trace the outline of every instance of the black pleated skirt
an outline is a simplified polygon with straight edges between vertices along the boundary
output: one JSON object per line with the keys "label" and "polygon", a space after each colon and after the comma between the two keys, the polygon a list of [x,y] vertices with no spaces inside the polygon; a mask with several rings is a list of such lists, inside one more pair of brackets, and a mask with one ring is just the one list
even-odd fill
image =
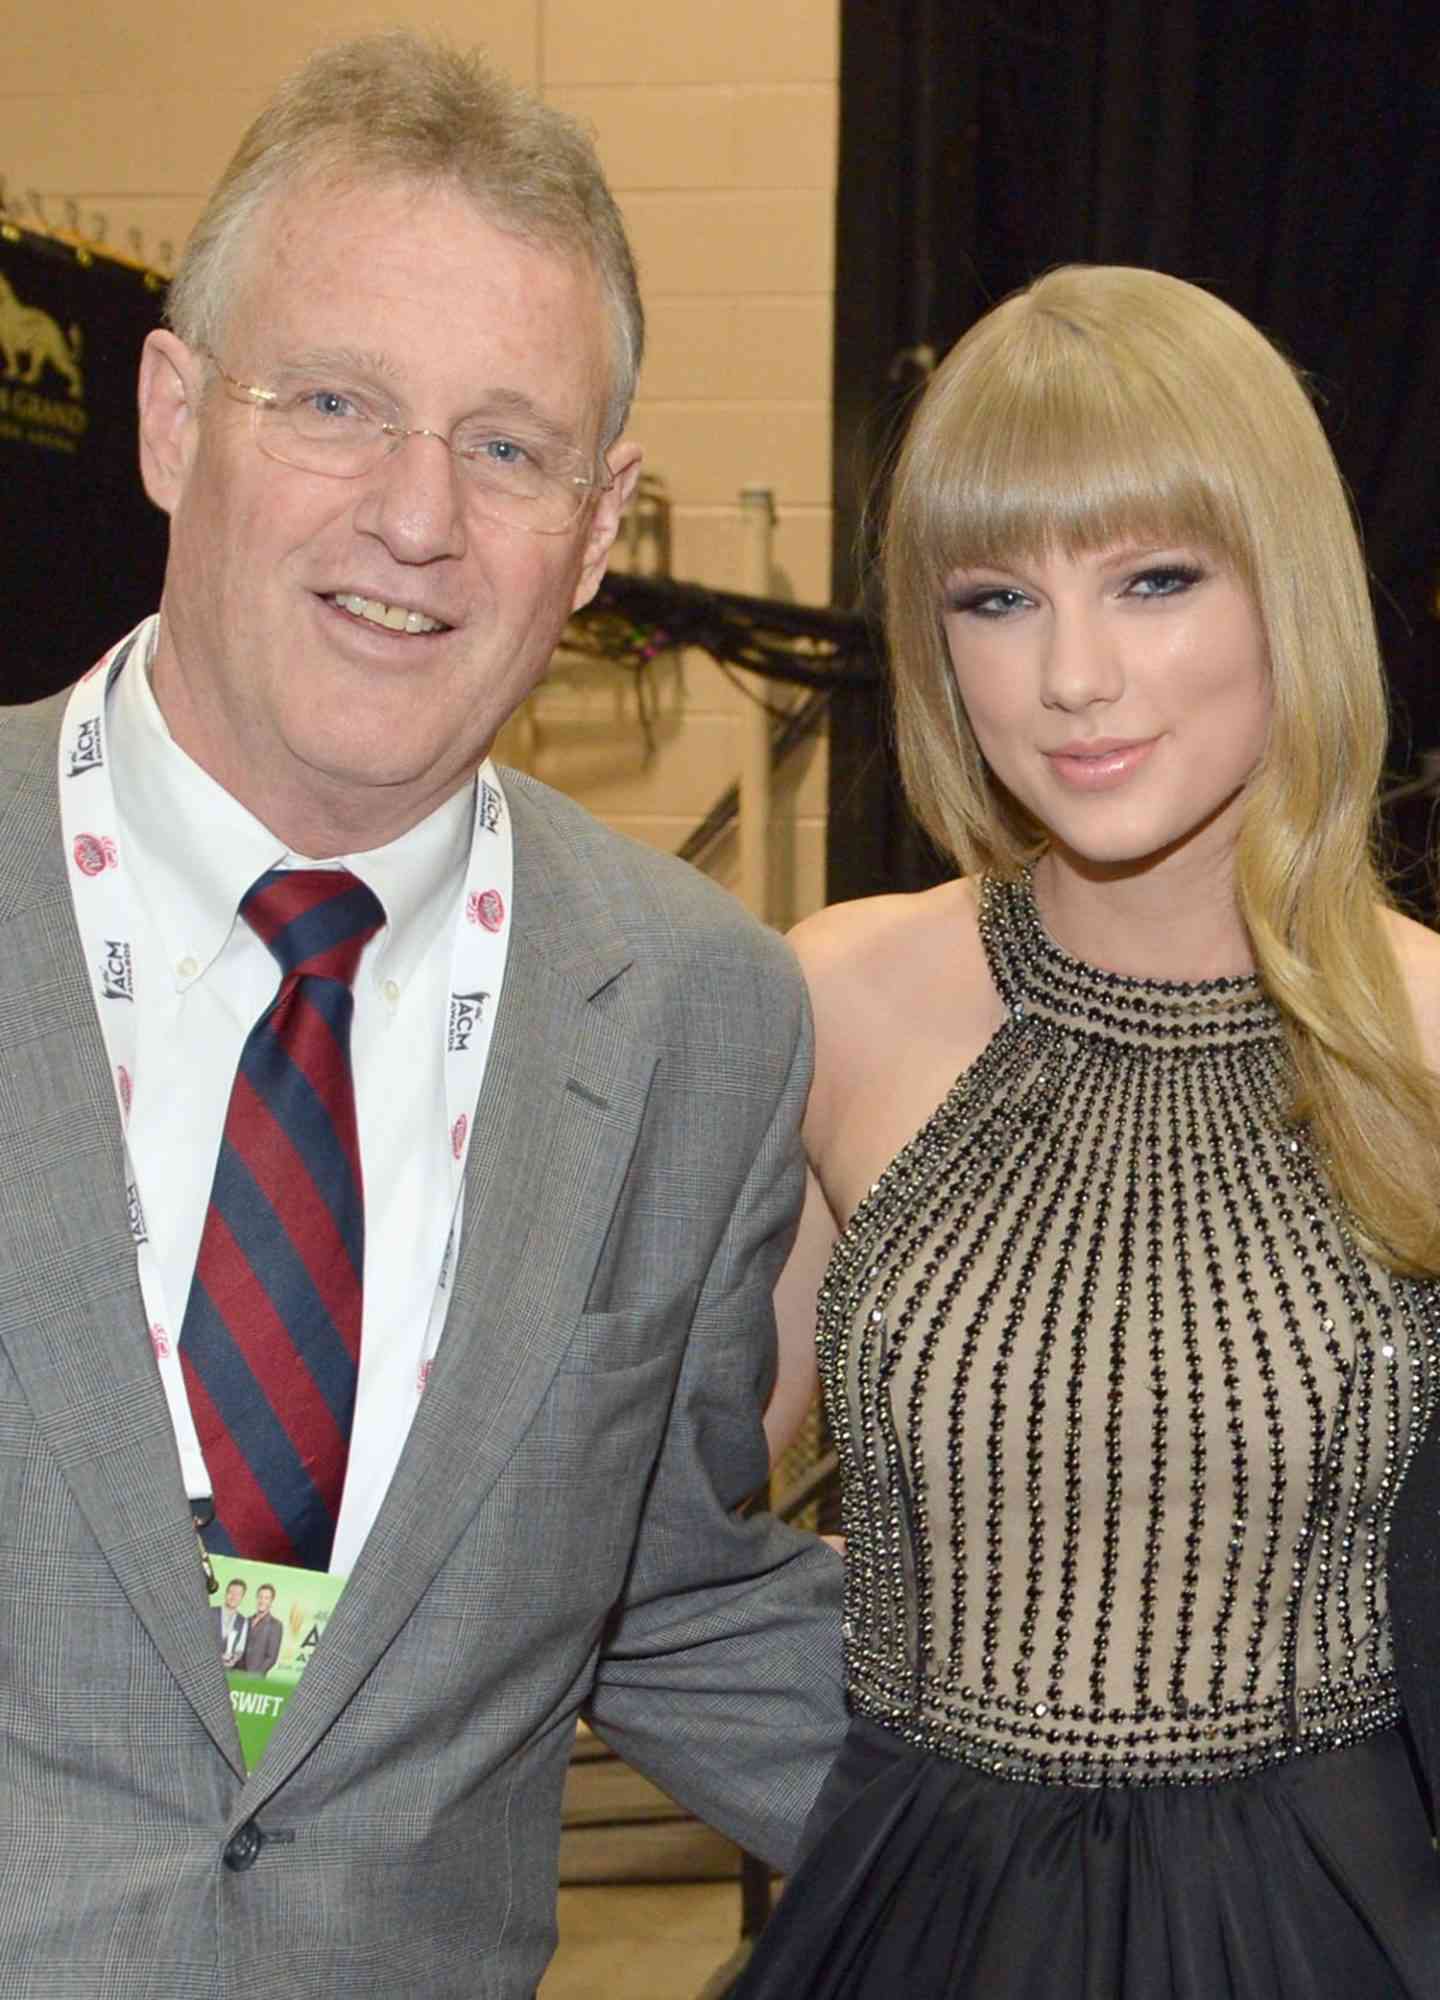
{"label": "black pleated skirt", "polygon": [[1435,2000],[1440,1994],[1440,1868],[1406,1750],[1395,1731],[1215,1785],[1091,1789],[1010,1782],[917,1751],[892,1734],[857,1717],[814,1813],[808,1849],[731,2000],[1235,2000]]}

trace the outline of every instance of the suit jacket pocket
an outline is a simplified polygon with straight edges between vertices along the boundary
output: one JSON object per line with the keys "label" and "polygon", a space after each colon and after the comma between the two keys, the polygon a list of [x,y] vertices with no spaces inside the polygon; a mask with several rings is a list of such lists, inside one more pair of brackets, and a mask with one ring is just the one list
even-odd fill
{"label": "suit jacket pocket", "polygon": [[573,1338],[560,1365],[560,1373],[606,1373],[631,1368],[668,1355],[678,1360],[690,1327],[698,1288],[691,1284],[664,1300],[618,1311],[586,1312],[579,1317]]}

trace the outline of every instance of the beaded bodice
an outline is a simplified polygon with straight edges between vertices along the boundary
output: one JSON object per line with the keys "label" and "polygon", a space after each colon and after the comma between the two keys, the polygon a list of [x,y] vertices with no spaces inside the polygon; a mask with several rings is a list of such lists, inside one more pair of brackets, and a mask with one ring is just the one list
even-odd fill
{"label": "beaded bodice", "polygon": [[848,1545],[847,1652],[853,1705],[919,1743],[1006,1776],[1086,1784],[1210,1780],[1368,1733],[1396,1719],[1385,1597],[1385,1540],[1394,1499],[1440,1380],[1437,1289],[1396,1279],[1355,1247],[1303,1134],[1287,1122],[1291,1075],[1280,1022],[1255,979],[1154,983],[1094,971],[1049,942],[1026,883],[984,885],[980,931],[1007,1019],[862,1203],[838,1243],[820,1295],[820,1349],[828,1412],[843,1464]]}

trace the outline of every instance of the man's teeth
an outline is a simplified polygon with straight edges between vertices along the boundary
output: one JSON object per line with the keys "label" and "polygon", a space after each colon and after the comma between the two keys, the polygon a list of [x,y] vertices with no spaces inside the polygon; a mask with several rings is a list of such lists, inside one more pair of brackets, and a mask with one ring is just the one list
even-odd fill
{"label": "man's teeth", "polygon": [[441,622],[430,618],[416,610],[365,598],[353,593],[336,593],[331,601],[352,614],[395,631],[404,631],[410,634],[424,634],[442,629]]}

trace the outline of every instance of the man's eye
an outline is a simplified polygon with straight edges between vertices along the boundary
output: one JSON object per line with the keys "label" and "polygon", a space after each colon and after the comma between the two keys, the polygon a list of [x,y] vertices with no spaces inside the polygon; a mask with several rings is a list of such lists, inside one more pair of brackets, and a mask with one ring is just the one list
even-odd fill
{"label": "man's eye", "polygon": [[513,438],[487,435],[461,439],[456,446],[460,455],[467,459],[505,470],[528,468],[535,464],[535,458],[529,449]]}
{"label": "man's eye", "polygon": [[365,420],[365,414],[347,394],[331,389],[317,389],[300,394],[294,400],[294,408],[305,416],[334,421]]}

